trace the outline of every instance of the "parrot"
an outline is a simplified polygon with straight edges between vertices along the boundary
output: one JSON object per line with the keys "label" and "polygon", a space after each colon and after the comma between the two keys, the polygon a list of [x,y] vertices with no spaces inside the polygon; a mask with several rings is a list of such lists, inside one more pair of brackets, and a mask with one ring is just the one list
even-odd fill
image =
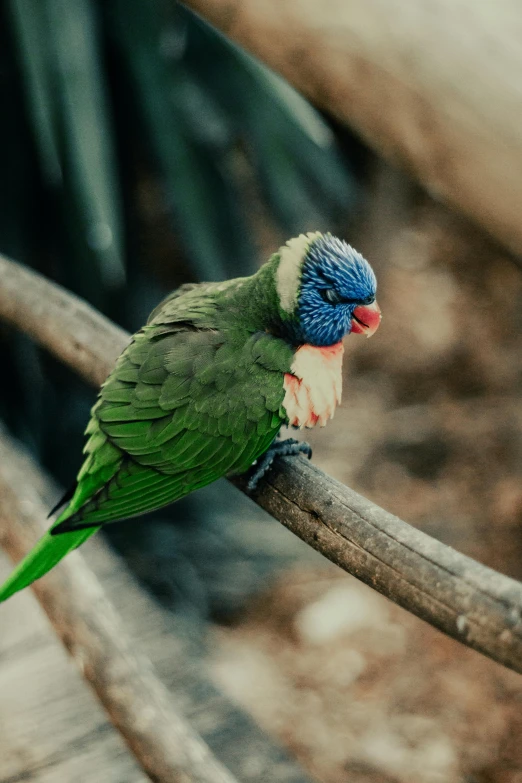
{"label": "parrot", "polygon": [[343,338],[350,333],[373,335],[382,317],[376,298],[377,279],[368,261],[345,241],[316,230],[288,240],[253,276],[218,282],[185,284],[170,294],[152,312],[145,326],[134,335],[101,388],[86,429],[85,457],[74,486],[48,515],[63,509],[50,528],[0,587],[0,603],[38,579],[107,523],[130,518],[163,507],[224,476],[253,472],[248,485],[253,490],[277,456],[311,452],[308,444],[292,439],[278,440],[281,427],[309,428],[327,423],[341,399]]}

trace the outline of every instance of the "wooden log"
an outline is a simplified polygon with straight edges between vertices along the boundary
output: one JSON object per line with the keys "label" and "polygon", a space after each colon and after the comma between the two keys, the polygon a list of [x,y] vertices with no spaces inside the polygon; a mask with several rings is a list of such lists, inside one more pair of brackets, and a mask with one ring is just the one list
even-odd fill
{"label": "wooden log", "polygon": [[371,146],[417,178],[428,190],[468,215],[515,253],[522,254],[522,225],[519,214],[522,194],[522,6],[515,0],[487,3],[470,0],[322,0],[241,0],[185,0],[186,5],[277,71],[306,96],[360,133]]}
{"label": "wooden log", "polygon": [[[132,751],[138,763],[151,780],[163,783],[234,783],[235,779],[213,755],[207,746],[173,705],[167,689],[155,674],[149,660],[136,652],[126,631],[98,581],[76,551],[44,578],[36,582],[33,588],[59,636]],[[20,560],[46,528],[45,521],[47,508],[40,495],[43,479],[31,461],[3,434],[0,438],[0,543],[14,560]]]}
{"label": "wooden log", "polygon": [[[30,591],[26,591],[4,605],[0,611],[0,780],[36,783],[51,783],[80,780],[84,783],[145,783],[148,779],[137,763],[63,647]],[[12,568],[12,562],[0,552],[0,580],[6,578]]]}

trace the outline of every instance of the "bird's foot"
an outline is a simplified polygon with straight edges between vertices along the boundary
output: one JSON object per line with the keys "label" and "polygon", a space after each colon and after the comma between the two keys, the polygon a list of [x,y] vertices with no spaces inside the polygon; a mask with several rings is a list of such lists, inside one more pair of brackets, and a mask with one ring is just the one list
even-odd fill
{"label": "bird's foot", "polygon": [[264,454],[257,459],[253,466],[253,472],[248,482],[247,487],[249,491],[255,490],[260,480],[268,471],[277,457],[290,456],[295,456],[301,454],[305,454],[310,460],[312,456],[312,447],[306,442],[302,442],[292,438],[282,440],[275,440]]}

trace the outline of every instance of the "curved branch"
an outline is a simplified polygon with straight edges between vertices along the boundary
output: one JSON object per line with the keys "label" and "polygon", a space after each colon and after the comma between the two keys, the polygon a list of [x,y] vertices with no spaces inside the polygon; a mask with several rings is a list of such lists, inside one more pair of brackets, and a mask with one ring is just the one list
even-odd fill
{"label": "curved branch", "polygon": [[[280,459],[251,497],[295,534],[342,568],[360,579],[396,603],[456,639],[522,674],[522,584],[484,566],[417,530],[331,478],[302,459]],[[15,263],[0,257],[0,317],[28,332],[91,382],[102,381],[119,350],[127,344],[128,336],[64,290]],[[32,311],[36,291],[39,301],[39,315],[36,321]],[[242,491],[246,491],[246,482],[240,476],[233,481]],[[69,332],[73,334],[80,359],[72,352]],[[16,295],[16,310],[7,300]]]}
{"label": "curved branch", "polygon": [[129,334],[80,299],[57,284],[53,284],[22,265],[10,261],[0,256],[0,317],[30,336],[74,370],[92,385],[99,386],[106,378],[119,355],[129,342]]}
{"label": "curved branch", "polygon": [[[419,531],[327,475],[303,459],[287,459],[277,462],[278,469],[270,471],[253,499],[299,537],[330,560],[399,605],[452,637],[510,668],[522,673],[522,584],[488,568]],[[233,483],[246,492],[246,480],[237,477]]]}
{"label": "curved branch", "polygon": [[481,3],[474,0],[419,0],[410,3],[398,0],[325,0],[318,2],[299,0],[183,0],[186,5],[273,68],[316,103],[359,132],[375,149],[413,174],[430,192],[438,195],[476,221],[515,253],[522,254],[522,226],[518,209],[522,199],[522,102],[520,98],[520,75],[522,68],[522,48],[519,42],[522,8],[516,0],[498,0],[494,3]]}

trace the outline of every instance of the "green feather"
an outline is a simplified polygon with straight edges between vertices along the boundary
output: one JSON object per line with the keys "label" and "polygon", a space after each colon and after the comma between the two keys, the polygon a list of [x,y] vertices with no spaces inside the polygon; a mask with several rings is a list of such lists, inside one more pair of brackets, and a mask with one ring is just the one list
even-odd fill
{"label": "green feather", "polygon": [[[124,423],[122,422],[142,423],[148,427],[149,425],[148,420],[162,417],[165,413],[158,406],[138,407],[133,403],[126,405],[116,405],[111,403],[101,407],[98,416],[103,425],[105,423],[115,422]],[[139,422],[136,420],[144,420]]]}
{"label": "green feather", "polygon": [[163,356],[152,355],[138,371],[138,376],[139,380],[145,383],[156,384],[162,384],[168,376],[168,373],[163,364]]}
{"label": "green feather", "polygon": [[150,428],[150,421],[141,421],[131,420],[124,422],[104,422],[100,415],[100,425],[103,431],[107,432],[113,441],[117,442],[121,439],[123,443],[127,439],[146,436]]}
{"label": "green feather", "polygon": [[148,434],[146,438],[146,444],[150,450],[151,442],[156,446],[160,446],[169,441],[182,431],[184,418],[183,413],[186,407],[180,407],[177,412],[179,414],[175,417],[171,416],[166,416],[152,423]]}
{"label": "green feather", "polygon": [[86,530],[69,532],[59,536],[54,536],[48,533],[43,536],[30,552],[17,566],[0,588],[0,602],[5,601],[14,594],[28,586],[47,573],[56,565],[70,552],[82,544],[100,528],[94,527]]}
{"label": "green feather", "polygon": [[151,403],[155,403],[157,405],[161,389],[161,386],[157,384],[153,385],[149,383],[139,382],[134,391],[135,397],[133,401],[134,406],[147,408]]}
{"label": "green feather", "polygon": [[129,367],[119,368],[117,370],[118,374],[118,378],[120,381],[124,381],[135,384],[139,378],[138,371],[138,367],[127,366]]}
{"label": "green feather", "polygon": [[102,390],[103,399],[109,402],[122,403],[130,403],[134,394],[134,388],[133,384],[128,383],[121,381],[116,381],[110,387]]}

